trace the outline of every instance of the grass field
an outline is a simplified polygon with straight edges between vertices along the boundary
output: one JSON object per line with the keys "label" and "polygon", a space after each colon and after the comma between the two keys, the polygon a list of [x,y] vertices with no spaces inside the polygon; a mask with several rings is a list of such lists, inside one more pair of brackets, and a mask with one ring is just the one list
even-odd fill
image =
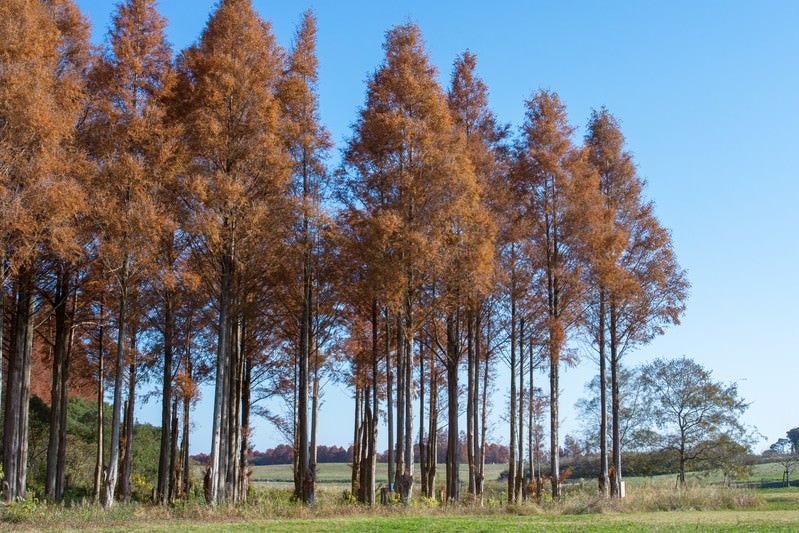
{"label": "grass field", "polygon": [[[291,466],[257,466],[253,475],[255,496],[247,505],[211,508],[198,500],[177,503],[175,507],[156,507],[146,504],[116,505],[108,511],[89,503],[66,506],[51,506],[35,502],[0,507],[0,529],[48,531],[250,531],[397,531],[508,531],[596,531],[600,532],[633,531],[799,531],[799,489],[728,489],[711,484],[713,476],[695,476],[686,491],[674,491],[674,475],[628,479],[628,497],[623,500],[608,501],[597,498],[594,481],[569,480],[561,502],[544,501],[541,505],[527,503],[508,507],[504,498],[504,482],[497,480],[505,465],[491,465],[488,469],[488,498],[484,506],[466,505],[443,507],[433,501],[418,499],[408,506],[396,504],[369,509],[355,504],[346,498],[351,468],[345,464],[320,464],[316,506],[312,510],[291,502]],[[755,470],[753,479],[771,479],[775,465],[762,465]],[[385,483],[385,465],[378,465],[378,483]]]}

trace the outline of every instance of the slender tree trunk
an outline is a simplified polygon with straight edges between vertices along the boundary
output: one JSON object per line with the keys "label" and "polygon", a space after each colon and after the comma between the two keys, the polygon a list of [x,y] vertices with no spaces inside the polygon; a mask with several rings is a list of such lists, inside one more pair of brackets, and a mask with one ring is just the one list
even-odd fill
{"label": "slender tree trunk", "polygon": [[[311,422],[309,458],[309,478],[311,481],[307,488],[308,494],[308,505],[312,507],[315,503],[315,494],[317,463],[317,444],[319,407],[320,385],[319,352],[315,342],[315,335],[311,335],[312,353],[312,374],[313,378],[312,383],[311,408]],[[368,409],[368,394],[365,403],[365,409]]]}
{"label": "slender tree trunk", "polygon": [[[485,460],[487,441],[488,386],[489,382],[489,360],[490,334],[490,328],[486,336],[485,361],[483,373],[483,384],[481,394],[480,435],[480,454],[479,465],[478,488],[481,499],[481,506],[483,503],[483,499],[485,492]],[[479,364],[479,356],[481,352],[481,336],[479,332],[480,328],[478,326],[478,366]],[[490,318],[487,327],[491,325]]]}
{"label": "slender tree trunk", "polygon": [[516,444],[516,433],[517,429],[516,416],[516,395],[517,397],[516,380],[517,375],[516,368],[516,341],[517,337],[516,326],[516,302],[515,295],[511,295],[511,315],[510,319],[511,323],[510,352],[510,374],[511,378],[510,389],[510,405],[509,428],[510,432],[509,451],[508,498],[508,503],[517,503],[516,484],[516,459],[517,455]]}
{"label": "slender tree trunk", "polygon": [[390,341],[391,330],[390,325],[390,318],[387,306],[385,309],[385,347],[386,369],[386,401],[388,449],[387,466],[387,472],[389,491],[393,493],[395,489],[394,468],[394,452],[395,448],[394,441],[394,423],[393,378],[393,374],[391,358]]}
{"label": "slender tree trunk", "polygon": [[609,306],[610,316],[609,332],[610,336],[611,378],[612,425],[612,448],[614,472],[613,479],[610,480],[613,486],[611,491],[617,498],[621,498],[622,469],[621,460],[620,423],[621,425],[620,415],[619,366],[619,361],[616,316],[617,311],[615,304],[611,301]]}
{"label": "slender tree trunk", "polygon": [[[311,309],[310,294],[311,290],[309,260],[306,241],[306,248],[303,266],[303,297],[300,321],[301,330],[300,341],[298,395],[298,419],[299,427],[298,431],[299,439],[298,445],[299,449],[298,468],[299,492],[296,497],[308,506],[310,502],[310,497],[313,491],[313,477],[310,469],[309,446],[309,407],[308,403],[309,387],[309,377]],[[305,222],[307,233],[307,220]]]}
{"label": "slender tree trunk", "polygon": [[369,451],[369,473],[368,496],[368,503],[370,507],[375,507],[376,477],[377,443],[378,430],[377,425],[379,409],[378,378],[379,346],[378,345],[379,340],[378,331],[378,308],[376,299],[372,300],[372,367],[371,371],[373,396],[372,419],[372,423],[370,428]]}
{"label": "slender tree trunk", "polygon": [[459,342],[457,313],[450,313],[447,318],[447,366],[448,416],[448,437],[446,475],[447,479],[447,493],[448,503],[455,504],[459,502],[460,481],[459,476],[459,426],[458,422],[459,408],[458,362],[460,349]]}
{"label": "slender tree trunk", "polygon": [[123,379],[125,359],[125,344],[127,336],[128,295],[127,289],[129,262],[126,258],[122,267],[117,324],[118,328],[116,362],[115,366],[113,406],[112,415],[112,430],[108,471],[105,481],[102,500],[103,506],[107,508],[113,505],[117,482],[119,464],[122,409],[123,404],[122,397]]}
{"label": "slender tree trunk", "polygon": [[534,433],[536,432],[535,419],[535,403],[534,372],[535,368],[534,359],[534,342],[531,334],[528,340],[529,352],[529,384],[528,407],[528,437],[527,441],[528,463],[530,471],[527,481],[528,492],[528,497],[532,497],[529,492],[532,488],[536,473],[534,458]]}
{"label": "slender tree trunk", "polygon": [[524,377],[525,360],[524,362],[525,346],[525,319],[520,317],[519,338],[519,370],[518,421],[519,432],[518,437],[518,455],[516,471],[516,494],[517,500],[521,499],[525,499],[524,488],[524,468],[523,464],[524,454],[524,398],[525,394]]}
{"label": "slender tree trunk", "polygon": [[430,357],[430,366],[428,424],[429,428],[426,448],[427,454],[426,464],[427,466],[427,486],[430,493],[425,496],[434,498],[437,469],[438,456],[437,452],[438,436],[438,416],[439,412],[438,403],[438,371],[435,365],[435,358]]}
{"label": "slender tree trunk", "polygon": [[168,478],[167,502],[171,504],[175,501],[177,490],[177,476],[179,472],[179,466],[177,462],[178,448],[178,433],[179,429],[178,410],[178,402],[177,398],[173,398],[171,410],[172,421],[170,431],[169,477]]}
{"label": "slender tree trunk", "polygon": [[472,498],[477,494],[476,481],[477,469],[476,465],[477,455],[477,438],[476,427],[477,419],[475,415],[477,411],[476,398],[476,392],[477,378],[475,374],[476,364],[475,366],[474,315],[471,306],[466,316],[467,332],[467,369],[466,432],[466,437],[468,472],[468,491]]}
{"label": "slender tree trunk", "polygon": [[362,415],[363,411],[362,400],[362,389],[359,382],[356,379],[355,392],[354,397],[355,401],[353,445],[353,450],[351,478],[351,493],[355,495],[359,494],[360,482],[360,462],[362,455],[361,451],[362,439]]}
{"label": "slender tree trunk", "polygon": [[396,417],[396,463],[395,478],[396,490],[399,494],[404,504],[406,502],[403,498],[404,490],[405,450],[405,440],[404,436],[405,426],[405,395],[406,391],[405,382],[406,376],[405,367],[407,360],[404,353],[404,328],[399,317],[397,320],[397,386]]}
{"label": "slender tree trunk", "polygon": [[221,274],[216,372],[212,434],[211,459],[204,489],[207,503],[216,505],[225,499],[224,488],[224,477],[222,473],[227,470],[225,449],[223,445],[228,436],[226,432],[227,428],[227,401],[226,392],[228,380],[228,368],[230,348],[229,342],[230,326],[230,306],[232,294],[232,281],[233,269],[232,244],[228,244],[228,251],[222,259],[221,264]]}
{"label": "slender tree trunk", "polygon": [[405,315],[406,319],[403,338],[404,338],[403,357],[405,361],[403,368],[406,374],[403,381],[405,414],[404,419],[404,438],[405,468],[403,476],[403,485],[401,493],[401,501],[406,504],[410,503],[412,496],[414,476],[413,418],[413,370],[414,366],[413,355],[413,324],[414,318],[409,296],[407,298]]}
{"label": "slender tree trunk", "polygon": [[[190,463],[189,452],[191,397],[186,393],[183,398],[183,415],[181,453],[182,466],[181,471],[183,479],[181,484],[182,488],[181,494],[184,499],[188,497],[190,489]],[[193,374],[191,356],[187,350],[185,363],[186,372],[188,379],[193,380]]]}
{"label": "slender tree trunk", "polygon": [[600,398],[600,461],[599,490],[601,496],[605,498],[609,497],[610,485],[608,462],[607,421],[607,387],[606,366],[605,311],[605,294],[604,289],[600,289],[599,298],[599,330],[598,334],[599,354],[599,376]]}
{"label": "slender tree trunk", "polygon": [[62,501],[64,496],[65,484],[66,453],[67,433],[67,419],[69,400],[69,390],[68,383],[74,338],[75,319],[77,306],[77,290],[73,287],[72,310],[70,320],[71,324],[67,338],[66,356],[62,373],[61,396],[60,402],[63,407],[60,413],[60,418],[58,430],[60,434],[57,454],[56,475],[56,489],[55,496],[57,501]]}
{"label": "slender tree trunk", "polygon": [[428,478],[427,473],[428,469],[427,456],[427,450],[424,432],[425,422],[424,424],[425,394],[425,354],[424,349],[420,349],[419,358],[419,369],[420,373],[419,384],[419,413],[420,417],[419,430],[419,456],[422,495],[430,498],[433,488],[428,486]]}
{"label": "slender tree trunk", "polygon": [[250,470],[249,463],[250,443],[249,438],[251,430],[250,422],[251,410],[251,396],[252,372],[251,359],[247,350],[246,342],[246,321],[242,325],[242,336],[240,344],[243,361],[243,373],[241,389],[241,447],[239,463],[240,476],[239,487],[239,495],[241,501],[247,501],[250,483]]}
{"label": "slender tree trunk", "polygon": [[60,429],[62,413],[67,407],[63,402],[64,396],[61,389],[65,381],[67,350],[67,340],[69,329],[67,322],[67,305],[70,292],[69,276],[62,264],[56,283],[56,291],[54,305],[55,324],[52,373],[50,430],[47,454],[45,486],[45,497],[51,501],[58,501],[56,486],[58,470],[59,448],[61,433]]}
{"label": "slender tree trunk", "polygon": [[100,323],[98,335],[98,377],[97,400],[97,416],[96,437],[97,443],[94,482],[94,498],[95,502],[101,503],[102,488],[105,480],[104,455],[104,345],[104,323],[103,325],[104,308],[101,302],[99,313],[100,313]]}
{"label": "slender tree trunk", "polygon": [[163,335],[163,364],[162,391],[161,435],[156,498],[155,504],[165,504],[168,500],[167,496],[169,480],[170,464],[171,433],[170,429],[172,420],[171,408],[172,404],[172,370],[174,326],[174,314],[173,310],[174,300],[173,290],[167,289],[163,301],[164,308]]}
{"label": "slender tree trunk", "polygon": [[132,486],[131,488],[134,431],[135,394],[136,386],[136,336],[135,331],[131,338],[131,362],[129,368],[129,378],[128,383],[129,387],[128,398],[126,405],[125,422],[125,448],[123,452],[123,456],[120,479],[120,499],[128,504],[131,500]]}
{"label": "slender tree trunk", "polygon": [[8,370],[8,377],[5,406],[3,460],[6,496],[7,501],[11,502],[25,497],[27,471],[28,405],[30,393],[30,369],[33,335],[34,289],[34,271],[26,270],[17,275],[14,326]]}
{"label": "slender tree trunk", "polygon": [[553,500],[558,500],[560,496],[559,444],[559,434],[558,436],[559,423],[558,419],[559,415],[558,403],[559,395],[559,356],[552,342],[550,342],[550,451],[550,463],[552,494]]}

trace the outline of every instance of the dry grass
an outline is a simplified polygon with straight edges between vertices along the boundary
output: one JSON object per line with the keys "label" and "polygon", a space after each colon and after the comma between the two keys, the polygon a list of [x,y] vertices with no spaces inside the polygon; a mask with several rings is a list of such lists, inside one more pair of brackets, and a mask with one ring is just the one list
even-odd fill
{"label": "dry grass", "polygon": [[483,506],[464,504],[444,508],[432,500],[418,499],[408,506],[390,505],[369,509],[347,500],[339,484],[319,485],[316,506],[312,510],[292,502],[290,489],[259,489],[247,505],[210,507],[199,501],[181,502],[172,507],[155,507],[145,504],[117,505],[106,511],[89,502],[67,507],[30,502],[6,507],[1,511],[0,528],[78,530],[90,528],[207,530],[236,528],[273,530],[277,524],[290,530],[334,530],[346,525],[346,529],[413,531],[412,525],[427,529],[431,520],[436,524],[435,530],[484,530],[488,527],[502,531],[515,531],[518,524],[559,525],[567,532],[570,525],[602,525],[609,530],[636,530],[636,524],[666,530],[669,524],[701,523],[719,521],[724,524],[765,524],[799,526],[799,492],[780,492],[777,504],[768,503],[760,491],[695,486],[679,492],[663,483],[641,484],[630,488],[627,499],[610,501],[598,498],[592,483],[568,485],[560,502],[544,501],[540,504],[526,503],[507,506],[502,492],[495,492]]}

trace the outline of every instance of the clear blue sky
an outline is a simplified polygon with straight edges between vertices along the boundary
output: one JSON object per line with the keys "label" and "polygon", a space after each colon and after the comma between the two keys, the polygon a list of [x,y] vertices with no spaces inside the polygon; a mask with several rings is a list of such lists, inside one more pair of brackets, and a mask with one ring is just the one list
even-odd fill
{"label": "clear blue sky", "polygon": [[[558,92],[568,108],[578,141],[591,109],[605,105],[619,120],[642,177],[648,181],[647,197],[656,201],[658,218],[672,233],[678,260],[687,271],[692,287],[682,325],[669,329],[665,336],[627,356],[629,366],[658,357],[689,356],[712,370],[716,379],[738,382],[742,396],[752,403],[744,422],[757,427],[770,443],[799,423],[795,387],[799,362],[799,210],[795,206],[799,192],[797,165],[799,112],[799,1],[547,2],[405,1],[397,2],[361,1],[271,2],[256,0],[253,5],[272,25],[280,43],[288,48],[302,11],[313,7],[318,17],[319,92],[322,118],[340,150],[365,96],[365,80],[381,62],[384,32],[393,25],[412,21],[419,24],[443,85],[448,85],[453,58],[467,48],[478,56],[478,70],[490,89],[490,104],[500,120],[517,128],[523,117],[523,100],[540,87]],[[197,40],[215,3],[208,0],[161,0],[160,10],[169,20],[168,36],[177,51]],[[319,443],[345,445],[351,442],[351,402],[346,394],[331,387],[323,411]],[[562,420],[567,433],[579,426],[571,408],[595,370],[587,360],[579,368],[566,370],[562,383]],[[76,0],[93,22],[95,41],[101,42],[110,22],[111,1]],[[255,445],[261,450],[280,441],[266,422],[256,422]],[[210,422],[198,425],[192,438],[194,453],[210,448]],[[158,410],[152,406],[140,411],[141,420],[159,423]],[[505,440],[503,423],[495,431],[496,439]],[[204,406],[198,418],[207,420],[211,410]],[[756,452],[768,447],[765,441],[758,442]]]}

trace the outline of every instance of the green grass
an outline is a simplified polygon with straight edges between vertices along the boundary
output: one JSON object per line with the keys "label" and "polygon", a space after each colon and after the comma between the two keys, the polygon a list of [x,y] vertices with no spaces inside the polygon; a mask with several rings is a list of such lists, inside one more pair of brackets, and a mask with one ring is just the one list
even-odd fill
{"label": "green grass", "polygon": [[[293,483],[293,473],[291,465],[267,465],[253,467],[252,482]],[[351,466],[347,463],[322,463],[317,466],[317,482],[322,483],[344,483],[349,484],[351,480]],[[490,482],[498,479],[501,472],[507,470],[507,465],[497,464],[489,464],[485,466],[486,480]],[[376,484],[387,484],[387,463],[378,463],[376,469]],[[462,479],[466,479],[467,467],[461,464],[460,475]],[[439,477],[443,476],[445,471],[445,465],[438,465]],[[415,472],[419,471],[418,462],[415,466]]]}
{"label": "green grass", "polygon": [[[484,507],[465,505],[442,507],[432,500],[416,499],[408,507],[397,504],[369,509],[350,502],[343,497],[349,486],[349,466],[345,464],[320,465],[316,507],[310,510],[291,501],[291,468],[287,466],[256,467],[255,477],[271,481],[255,484],[255,499],[245,505],[210,508],[200,501],[180,502],[173,508],[156,507],[146,504],[116,505],[107,511],[87,502],[69,507],[47,505],[34,501],[0,507],[0,529],[51,531],[78,531],[90,529],[96,531],[187,531],[435,531],[604,531],[799,531],[799,489],[729,489],[708,484],[705,477],[691,478],[689,490],[674,491],[675,475],[628,479],[628,498],[610,501],[597,497],[595,480],[568,480],[561,503],[545,501],[540,505],[528,503],[510,506],[505,503],[503,482],[496,480],[505,465],[492,465],[488,478],[489,496]],[[385,465],[378,465],[378,476],[385,476]]]}

